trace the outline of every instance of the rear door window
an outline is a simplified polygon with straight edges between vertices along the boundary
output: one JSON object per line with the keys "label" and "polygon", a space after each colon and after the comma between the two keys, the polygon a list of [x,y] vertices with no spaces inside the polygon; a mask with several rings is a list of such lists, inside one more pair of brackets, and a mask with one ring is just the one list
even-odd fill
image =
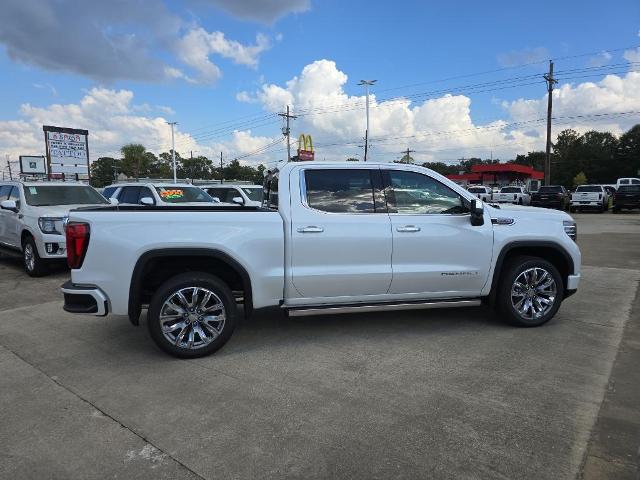
{"label": "rear door window", "polygon": [[120,203],[138,204],[139,200],[140,188],[142,187],[134,186],[123,187],[118,199]]}
{"label": "rear door window", "polygon": [[305,178],[306,200],[308,206],[317,210],[332,213],[375,213],[373,180],[369,169],[309,169],[304,172]]}
{"label": "rear door window", "polygon": [[594,186],[584,185],[586,186],[581,186],[577,187],[576,192],[602,193],[602,187],[598,186]]}

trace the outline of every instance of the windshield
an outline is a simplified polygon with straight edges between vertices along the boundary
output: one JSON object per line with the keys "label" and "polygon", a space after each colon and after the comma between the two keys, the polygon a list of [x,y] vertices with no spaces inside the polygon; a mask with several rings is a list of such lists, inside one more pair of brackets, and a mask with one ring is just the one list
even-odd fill
{"label": "windshield", "polygon": [[562,193],[562,187],[560,186],[542,186],[538,191],[538,193]]}
{"label": "windshield", "polygon": [[35,186],[25,186],[24,189],[26,203],[33,206],[72,205],[82,205],[105,204],[110,203],[94,189],[90,186],[76,185],[39,185]]}
{"label": "windshield", "polygon": [[251,201],[257,201],[262,202],[263,198],[263,188],[261,187],[242,187],[243,192],[244,192]]}
{"label": "windshield", "polygon": [[212,197],[200,188],[187,186],[175,186],[171,185],[169,186],[161,186],[155,187],[158,194],[163,202],[170,203],[206,202],[210,203],[214,202]]}
{"label": "windshield", "polygon": [[468,189],[469,192],[474,193],[486,193],[486,191],[484,187],[472,187]]}
{"label": "windshield", "polygon": [[599,186],[584,185],[584,186],[578,186],[576,192],[595,192],[600,193],[602,192],[602,188],[603,187]]}
{"label": "windshield", "polygon": [[521,193],[521,189],[518,187],[503,187],[500,191],[500,193]]}

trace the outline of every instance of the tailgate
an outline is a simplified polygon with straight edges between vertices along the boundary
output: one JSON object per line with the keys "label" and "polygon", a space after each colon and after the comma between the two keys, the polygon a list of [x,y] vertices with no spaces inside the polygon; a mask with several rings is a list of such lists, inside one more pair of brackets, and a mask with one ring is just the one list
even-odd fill
{"label": "tailgate", "polygon": [[594,202],[598,201],[602,199],[601,193],[591,192],[575,192],[572,196],[572,201],[587,202]]}

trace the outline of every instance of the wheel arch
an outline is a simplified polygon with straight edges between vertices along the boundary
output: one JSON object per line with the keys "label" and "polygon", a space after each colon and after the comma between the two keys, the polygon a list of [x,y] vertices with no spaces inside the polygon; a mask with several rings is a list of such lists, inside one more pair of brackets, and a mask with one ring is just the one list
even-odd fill
{"label": "wheel arch", "polygon": [[497,258],[491,282],[491,287],[489,295],[490,304],[495,304],[495,296],[503,269],[506,261],[510,258],[521,255],[527,255],[541,258],[550,262],[557,268],[561,275],[563,281],[565,293],[567,284],[568,276],[575,272],[575,266],[571,255],[566,251],[562,245],[552,241],[514,241],[503,246]]}
{"label": "wheel arch", "polygon": [[251,279],[246,269],[236,260],[226,253],[219,250],[203,248],[167,248],[148,251],[141,255],[137,261],[132,274],[129,291],[128,314],[130,321],[135,325],[139,325],[139,318],[144,301],[150,296],[145,287],[157,287],[163,280],[162,275],[169,277],[180,273],[191,271],[201,271],[215,275],[228,284],[232,290],[241,290],[243,295],[244,312],[245,316],[249,316],[253,309]]}

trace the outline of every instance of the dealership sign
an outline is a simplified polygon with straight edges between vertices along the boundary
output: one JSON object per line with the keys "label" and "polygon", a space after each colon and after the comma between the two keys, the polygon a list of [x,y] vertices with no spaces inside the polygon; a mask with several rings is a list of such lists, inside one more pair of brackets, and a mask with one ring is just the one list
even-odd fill
{"label": "dealership sign", "polygon": [[298,159],[301,161],[310,161],[314,160],[314,151],[312,137],[309,135],[301,134],[299,138],[298,145]]}
{"label": "dealership sign", "polygon": [[52,173],[76,174],[89,175],[88,131],[87,130],[50,126],[43,126],[45,137],[48,171]]}

